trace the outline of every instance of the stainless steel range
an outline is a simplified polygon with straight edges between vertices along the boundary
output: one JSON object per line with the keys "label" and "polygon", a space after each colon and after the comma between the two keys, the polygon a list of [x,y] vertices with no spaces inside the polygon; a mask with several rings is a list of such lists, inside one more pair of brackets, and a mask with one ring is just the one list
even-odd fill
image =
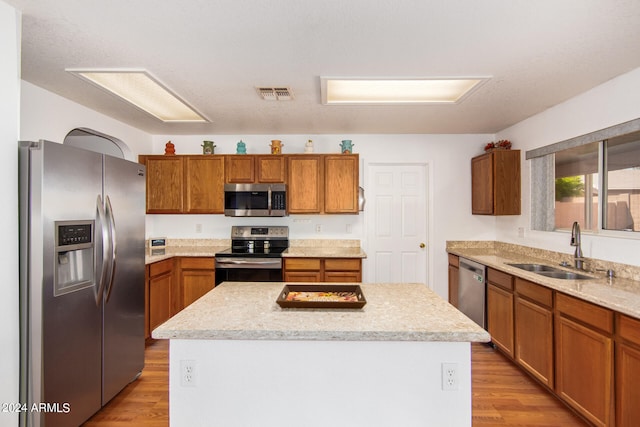
{"label": "stainless steel range", "polygon": [[231,248],[215,254],[215,281],[216,285],[226,281],[246,281],[269,282],[283,280],[282,253],[289,247],[288,226],[233,226],[231,232]]}

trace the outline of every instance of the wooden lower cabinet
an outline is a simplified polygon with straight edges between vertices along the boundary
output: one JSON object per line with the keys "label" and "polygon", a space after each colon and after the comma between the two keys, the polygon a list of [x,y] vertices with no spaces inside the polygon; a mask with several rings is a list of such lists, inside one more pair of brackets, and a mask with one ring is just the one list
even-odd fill
{"label": "wooden lower cabinet", "polygon": [[[488,267],[487,272],[487,326],[493,342],[502,353],[513,358],[514,363],[541,383],[573,409],[592,425],[597,426],[635,427],[640,425],[640,329],[640,320],[526,280]],[[453,255],[449,255],[449,272],[452,267]]]}
{"label": "wooden lower cabinet", "polygon": [[361,258],[284,258],[284,280],[292,282],[337,282],[358,283],[362,281],[361,270]]}
{"label": "wooden lower cabinet", "polygon": [[515,359],[517,363],[542,383],[553,390],[554,385],[553,340],[553,290],[516,277],[515,282],[516,295],[515,300]]}
{"label": "wooden lower cabinet", "polygon": [[597,426],[605,426],[614,425],[613,396],[613,312],[609,310],[557,292],[556,299],[555,336],[556,366],[556,394],[592,423]]}
{"label": "wooden lower cabinet", "polygon": [[181,304],[182,308],[186,307],[214,288],[215,284],[215,257],[183,257],[179,259],[180,270],[181,294]]}
{"label": "wooden lower cabinet", "polygon": [[512,358],[514,357],[514,308],[513,277],[505,273],[489,268],[487,271],[488,280],[487,287],[487,329],[492,338],[492,342],[507,355]]}
{"label": "wooden lower cabinet", "polygon": [[457,308],[458,306],[459,282],[459,256],[448,254],[448,299],[450,304]]}
{"label": "wooden lower cabinet", "polygon": [[174,286],[173,269],[174,259],[168,259],[147,265],[147,277],[145,294],[147,295],[146,307],[145,338],[150,337],[151,331],[167,320],[172,316],[172,291]]}
{"label": "wooden lower cabinet", "polygon": [[615,383],[616,406],[615,411],[616,423],[617,427],[626,427],[639,426],[640,420],[640,321],[621,314],[616,314],[616,328],[617,334],[615,352],[615,370],[616,374]]}

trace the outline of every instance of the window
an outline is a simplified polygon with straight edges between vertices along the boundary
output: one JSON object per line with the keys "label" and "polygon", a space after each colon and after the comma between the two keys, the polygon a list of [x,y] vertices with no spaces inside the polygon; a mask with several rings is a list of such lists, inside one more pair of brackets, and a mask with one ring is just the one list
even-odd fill
{"label": "window", "polygon": [[598,196],[599,192],[598,167],[598,161],[599,143],[593,143],[561,151],[555,154],[555,229],[571,229],[573,222],[578,220],[583,230],[597,230],[598,218]]}
{"label": "window", "polygon": [[640,119],[570,140],[527,152],[527,159],[532,160],[531,202],[532,210],[532,229],[545,231],[562,230],[569,230],[574,221],[578,221],[582,229],[597,232],[601,230],[636,232],[640,231]]}
{"label": "window", "polygon": [[604,147],[605,169],[606,173],[604,182],[606,194],[606,214],[603,218],[602,228],[607,230],[640,231],[640,132],[611,139],[605,142]]}

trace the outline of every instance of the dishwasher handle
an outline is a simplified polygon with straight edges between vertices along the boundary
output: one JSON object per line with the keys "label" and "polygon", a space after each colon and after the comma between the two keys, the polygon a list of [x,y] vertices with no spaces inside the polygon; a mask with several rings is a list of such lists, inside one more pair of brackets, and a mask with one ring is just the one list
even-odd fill
{"label": "dishwasher handle", "polygon": [[461,258],[460,257],[459,264],[459,268],[461,269],[468,270],[474,273],[483,277],[485,276],[486,267],[483,265]]}

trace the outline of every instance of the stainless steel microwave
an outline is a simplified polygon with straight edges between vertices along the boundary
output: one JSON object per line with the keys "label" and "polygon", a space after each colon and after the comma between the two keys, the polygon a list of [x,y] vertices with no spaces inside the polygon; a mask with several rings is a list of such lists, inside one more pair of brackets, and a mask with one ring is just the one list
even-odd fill
{"label": "stainless steel microwave", "polygon": [[225,216],[242,217],[242,216],[261,217],[276,217],[287,216],[286,203],[286,184],[224,184]]}

